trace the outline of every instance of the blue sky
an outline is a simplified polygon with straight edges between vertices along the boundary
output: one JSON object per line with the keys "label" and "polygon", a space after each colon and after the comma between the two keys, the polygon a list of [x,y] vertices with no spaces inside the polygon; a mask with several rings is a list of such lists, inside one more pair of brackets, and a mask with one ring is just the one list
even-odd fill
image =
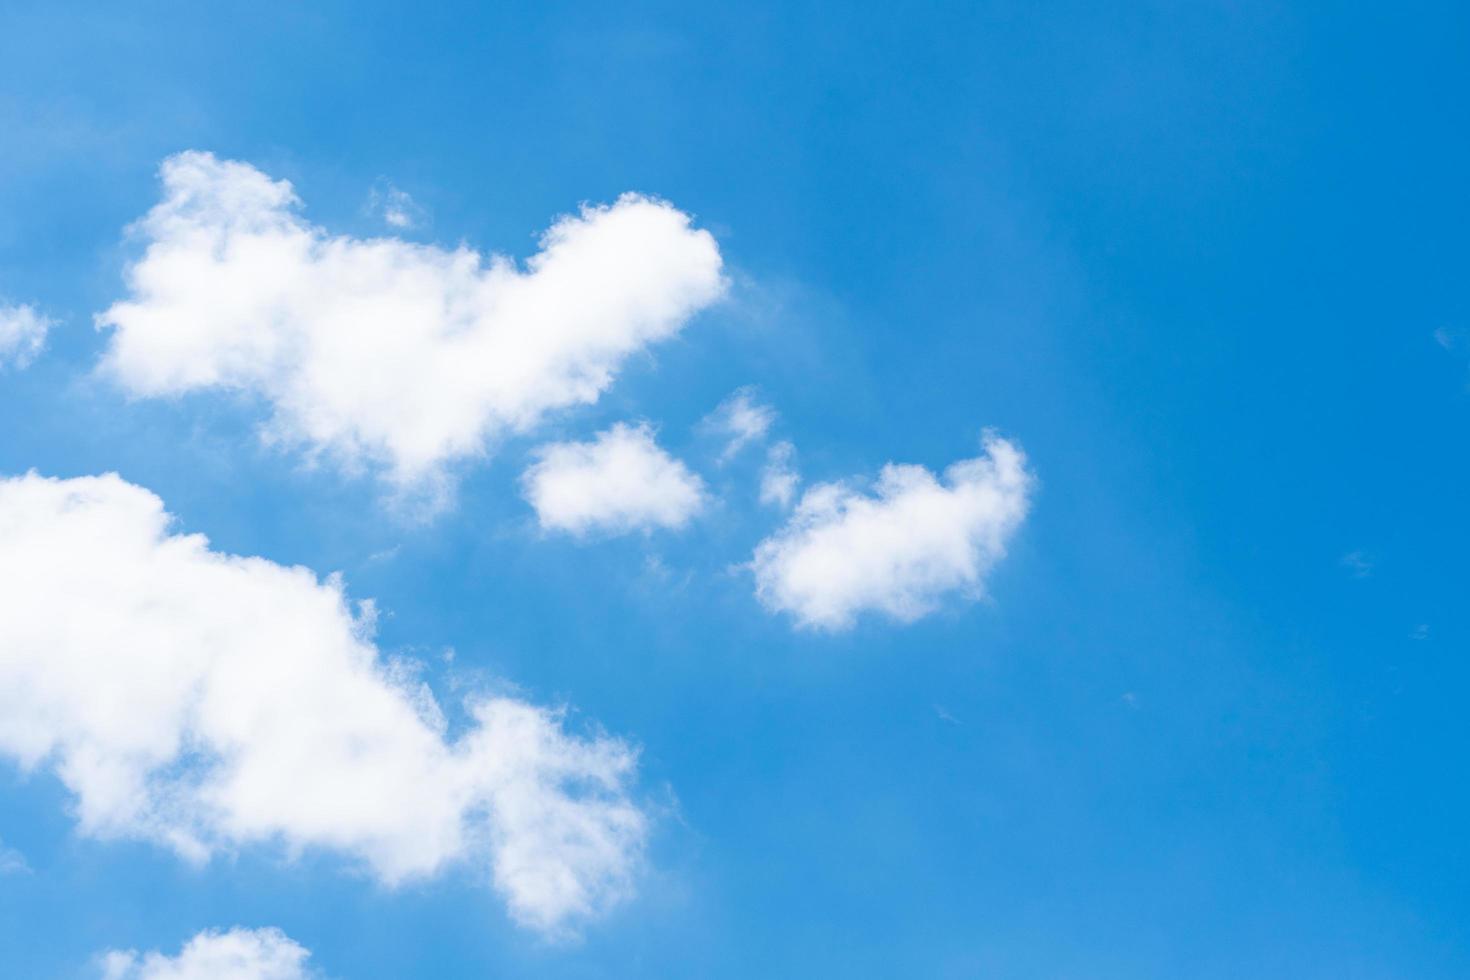
{"label": "blue sky", "polygon": [[[457,706],[470,690],[545,708],[574,744],[637,747],[625,799],[647,824],[617,895],[561,929],[530,927],[475,855],[393,886],[353,849],[221,839],[201,864],[140,833],[89,834],[53,755],[27,767],[0,734],[0,938],[7,976],[94,977],[106,950],[178,952],[204,930],[279,928],[325,977],[920,976],[953,977],[1450,977],[1470,975],[1470,794],[1465,787],[1470,354],[1464,81],[1467,14],[1455,4],[1314,5],[667,5],[396,8],[372,5],[48,5],[8,5],[0,19],[0,301],[52,320],[41,353],[0,373],[0,474],[71,479],[110,472],[147,491],[214,551],[341,575],[348,598],[375,600],[379,657],[416,659],[456,738],[474,725]],[[353,242],[379,237],[528,259],[555,218],[635,192],[666,202],[718,245],[723,294],[684,305],[667,337],[631,346],[596,399],[559,405],[442,464],[450,497],[427,509],[394,498],[390,460],[263,441],[260,427],[281,410],[279,362],[240,390],[147,391],[104,366],[119,333],[92,320],[125,299],[151,233],[125,230],[161,202],[160,165],[191,149],[292,184],[303,225]],[[864,501],[885,463],[944,469],[981,455],[986,430],[1026,452],[1025,517],[1002,527],[989,509],[939,539],[998,533],[1005,554],[974,550],[985,569],[929,587],[923,607],[895,617],[865,591],[850,622],[814,624],[776,576],[762,598],[751,556],[802,519],[757,497],[766,452],[789,440],[806,489],[838,481]],[[699,503],[576,535],[529,504],[523,474],[546,450],[639,423],[700,488]],[[41,628],[11,594],[10,662],[51,664],[50,629],[96,610],[62,572]],[[744,387],[775,415],[768,431],[725,462],[715,407]],[[129,644],[100,644],[76,684],[129,674]],[[383,220],[390,187],[413,202],[408,228]],[[32,699],[11,671],[9,705]],[[96,547],[65,566],[111,562]],[[31,510],[7,526],[43,528]]]}

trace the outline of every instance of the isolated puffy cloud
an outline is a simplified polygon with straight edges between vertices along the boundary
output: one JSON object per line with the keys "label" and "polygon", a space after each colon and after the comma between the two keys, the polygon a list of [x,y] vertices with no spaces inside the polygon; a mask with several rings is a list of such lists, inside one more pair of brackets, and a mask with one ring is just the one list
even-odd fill
{"label": "isolated puffy cloud", "polygon": [[524,472],[521,483],[525,497],[536,511],[541,528],[580,534],[599,532],[612,534],[684,526],[705,504],[705,492],[702,480],[656,444],[653,430],[646,424],[631,426],[620,422],[587,442],[563,442],[544,445],[533,452],[537,461]]}
{"label": "isolated puffy cloud", "polygon": [[552,224],[523,270],[508,258],[384,238],[366,239],[334,235],[304,219],[290,182],[274,180],[250,165],[191,151],[168,158],[161,167],[163,199],[131,229],[147,247],[126,272],[129,295],[96,317],[112,334],[102,368],[132,394],[157,397],[213,387],[258,393],[273,408],[265,436],[348,462],[382,466],[398,488],[418,492],[444,486],[446,464],[478,453],[498,434],[529,431],[548,411],[596,401],[627,356],[676,333],[694,313],[716,300],[726,287],[716,241],[668,203],[629,194],[609,206],[589,206]]}
{"label": "isolated puffy cloud", "polygon": [[768,451],[760,482],[759,498],[762,503],[784,508],[789,507],[800,484],[800,476],[795,467],[795,447],[790,441],[782,441],[771,446]]}
{"label": "isolated puffy cloud", "polygon": [[952,592],[973,598],[981,594],[984,574],[1004,553],[1006,543],[1027,512],[1032,481],[1019,448],[1004,439],[987,434],[982,457],[956,462],[945,470],[943,483],[922,466],[889,464],[883,468],[871,495],[848,483],[819,484],[807,490],[785,527],[757,545],[752,563],[759,600],[770,610],[791,613],[800,625],[830,630],[847,629],[861,611],[875,611],[900,621],[912,621],[935,609],[942,597]]}
{"label": "isolated puffy cloud", "polygon": [[309,951],[275,928],[251,929],[235,928],[228,931],[207,931],[199,933],[187,941],[177,956],[171,957],[158,952],[140,954],[135,951],[110,951],[101,957],[102,980],[304,980],[319,975],[308,967]]}
{"label": "isolated puffy cloud", "polygon": [[175,534],[159,498],[113,475],[56,481],[31,474],[0,481],[0,748],[26,769],[49,768],[75,796],[75,817],[86,835],[157,840],[192,860],[250,843],[275,843],[291,853],[314,847],[345,854],[390,884],[434,873],[456,860],[482,864],[520,923],[553,933],[601,910],[627,890],[646,835],[646,818],[629,796],[636,753],[619,739],[569,735],[560,713],[501,696],[469,700],[462,733],[451,738],[443,711],[408,663],[381,659],[372,641],[372,605],[352,606],[336,577],[322,581],[307,569],[211,551],[204,536]]}
{"label": "isolated puffy cloud", "polygon": [[732,458],[747,445],[763,438],[777,417],[774,409],[757,401],[753,387],[743,387],[724,400],[703,422],[706,428],[724,437],[727,441],[720,458],[722,463]]}
{"label": "isolated puffy cloud", "polygon": [[18,368],[27,367],[44,348],[46,338],[53,321],[28,304],[10,305],[0,304],[0,366],[12,365]]}

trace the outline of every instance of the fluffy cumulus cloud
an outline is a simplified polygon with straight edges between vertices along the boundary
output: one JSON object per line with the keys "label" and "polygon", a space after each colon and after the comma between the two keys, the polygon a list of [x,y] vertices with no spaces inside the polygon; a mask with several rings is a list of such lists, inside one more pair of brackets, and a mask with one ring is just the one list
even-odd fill
{"label": "fluffy cumulus cloud", "polygon": [[531,430],[549,411],[596,401],[628,356],[678,332],[693,314],[715,301],[726,287],[715,239],[668,203],[633,194],[558,220],[541,237],[540,250],[521,267],[508,258],[387,238],[363,239],[329,233],[303,218],[293,187],[246,164],[188,151],[163,162],[163,199],[131,229],[143,244],[142,256],[125,271],[128,295],[96,318],[112,334],[102,368],[135,396],[159,396],[212,388],[242,390],[264,398],[272,409],[265,436],[348,462],[382,467],[393,484],[419,492],[444,484],[447,464],[482,452],[497,435]]}
{"label": "fluffy cumulus cloud", "polygon": [[646,423],[635,426],[619,423],[586,442],[564,442],[545,445],[535,451],[536,461],[523,475],[522,488],[544,529],[583,534],[594,532],[615,534],[641,530],[684,527],[703,506],[706,496],[703,482],[680,461],[672,457],[657,445],[652,429]]}
{"label": "fluffy cumulus cloud", "polygon": [[308,967],[309,951],[277,929],[237,929],[201,932],[187,941],[177,956],[168,956],[159,952],[111,951],[100,957],[102,980],[308,980],[319,975]]}
{"label": "fluffy cumulus cloud", "polygon": [[28,304],[12,305],[0,304],[0,366],[10,365],[19,368],[27,367],[42,350],[53,321]]}
{"label": "fluffy cumulus cloud", "polygon": [[900,621],[912,621],[935,609],[944,596],[954,593],[973,598],[981,594],[985,572],[1004,554],[1006,543],[1026,514],[1032,481],[1019,448],[1002,438],[987,435],[982,456],[953,463],[940,479],[920,465],[885,465],[870,494],[850,483],[823,483],[806,490],[786,526],[757,546],[752,564],[759,599],[768,609],[789,613],[803,626],[832,630],[847,629],[861,612],[873,611]]}
{"label": "fluffy cumulus cloud", "polygon": [[717,407],[704,421],[705,427],[727,439],[720,458],[722,463],[728,461],[740,452],[745,446],[763,439],[777,418],[774,409],[756,400],[754,389],[747,387],[737,390]]}
{"label": "fluffy cumulus cloud", "polygon": [[569,734],[560,713],[500,695],[467,701],[463,723],[453,725],[410,666],[382,658],[372,641],[372,606],[351,604],[339,581],[260,559],[218,553],[198,534],[176,534],[158,497],[113,475],[56,481],[32,474],[0,481],[0,752],[26,769],[49,768],[75,796],[75,816],[86,835],[157,840],[192,860],[251,843],[275,844],[291,854],[311,847],[344,854],[390,884],[431,874],[459,860],[483,867],[518,922],[554,933],[602,910],[629,888],[646,832],[646,817],[629,795],[637,764],[633,750],[619,739]]}

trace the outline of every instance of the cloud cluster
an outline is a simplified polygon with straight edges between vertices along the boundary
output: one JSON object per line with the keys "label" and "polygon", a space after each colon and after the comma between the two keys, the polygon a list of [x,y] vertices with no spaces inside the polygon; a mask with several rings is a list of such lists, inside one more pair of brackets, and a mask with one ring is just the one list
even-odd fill
{"label": "cloud cluster", "polygon": [[[212,550],[203,536],[177,533],[157,496],[114,475],[58,480],[31,475],[0,480],[0,759],[53,773],[72,793],[79,830],[91,836],[153,840],[194,861],[249,845],[338,853],[391,885],[465,863],[482,869],[519,923],[552,935],[566,932],[627,894],[644,849],[649,820],[633,798],[637,753],[617,737],[569,732],[564,714],[508,696],[474,696],[447,714],[411,663],[382,657],[373,640],[373,605],[350,602],[338,578]],[[397,491],[443,501],[458,462],[487,452],[500,437],[533,431],[551,412],[597,401],[629,357],[671,337],[727,288],[716,241],[670,204],[632,194],[554,221],[527,262],[402,240],[335,235],[306,219],[292,187],[246,164],[188,151],[162,163],[162,200],[132,227],[142,251],[126,270],[127,294],[96,318],[109,337],[101,370],[130,394],[149,398],[210,389],[239,391],[267,405],[266,438],[384,476]],[[750,566],[759,602],[809,628],[841,631],[867,612],[911,622],[955,595],[974,599],[1028,509],[1034,481],[1017,446],[987,434],[983,453],[934,474],[920,466],[887,464],[870,488],[851,480],[802,488],[792,442],[769,444],[759,478],[760,501],[788,512],[783,526],[757,545]],[[585,440],[540,445],[519,484],[542,529],[582,536],[683,528],[709,504],[705,482],[658,445],[652,426],[620,423]],[[113,951],[102,961],[109,980],[301,980],[310,954],[276,929],[197,934],[175,955]],[[720,464],[769,439],[777,413],[742,387],[702,423],[723,439]],[[50,321],[29,306],[0,306],[0,362],[25,366],[43,347]],[[386,182],[370,204],[393,230],[417,227],[425,213]]]}
{"label": "cloud cluster", "polygon": [[705,503],[705,488],[699,477],[657,445],[652,428],[644,423],[633,427],[620,422],[587,442],[561,442],[544,445],[535,451],[536,460],[521,477],[524,495],[535,509],[541,528],[582,535],[592,532],[615,534],[643,530],[680,528],[687,524]]}
{"label": "cloud cluster", "polygon": [[28,304],[10,305],[0,304],[0,367],[10,365],[19,368],[26,368],[44,348],[47,335],[54,322]]}
{"label": "cloud cluster", "polygon": [[407,665],[383,661],[371,639],[372,607],[351,605],[339,580],[320,580],[307,569],[212,551],[203,536],[176,534],[158,497],[113,475],[56,481],[31,474],[0,482],[0,752],[26,768],[49,767],[75,796],[75,815],[84,834],[160,841],[191,860],[250,843],[276,843],[291,853],[313,847],[345,854],[390,884],[436,872],[453,861],[482,863],[518,922],[552,932],[597,913],[625,892],[642,850],[647,819],[629,795],[637,764],[634,751],[619,739],[569,735],[559,713],[506,697],[481,697],[466,704],[468,721],[454,738],[438,703]]}
{"label": "cloud cluster", "polygon": [[145,250],[126,272],[128,296],[97,316],[98,325],[112,332],[102,368],[134,396],[159,396],[212,388],[247,391],[270,403],[266,436],[350,463],[380,466],[397,487],[419,491],[444,484],[448,463],[481,453],[500,434],[530,431],[549,411],[596,401],[628,356],[677,333],[690,317],[719,298],[726,286],[714,238],[669,204],[633,194],[558,220],[541,237],[540,251],[519,268],[511,259],[384,238],[366,239],[334,235],[304,219],[292,187],[250,166],[191,151],[168,158],[161,167],[163,199],[132,228]]}
{"label": "cloud cluster", "polygon": [[1026,514],[1032,481],[1019,448],[1000,437],[986,436],[983,456],[951,464],[942,482],[922,466],[889,464],[883,468],[871,495],[848,483],[824,483],[808,488],[787,524],[757,546],[751,565],[759,599],[768,609],[790,613],[800,625],[829,630],[847,629],[861,612],[874,611],[900,621],[911,621],[933,610],[946,594],[980,595],[985,572],[1003,555],[1007,541]]}
{"label": "cloud cluster", "polygon": [[173,957],[157,952],[141,954],[135,951],[110,950],[100,958],[102,980],[305,980],[318,975],[307,966],[310,952],[277,929],[267,928],[254,930],[237,928],[226,931],[207,931],[199,933],[186,942],[178,955]]}

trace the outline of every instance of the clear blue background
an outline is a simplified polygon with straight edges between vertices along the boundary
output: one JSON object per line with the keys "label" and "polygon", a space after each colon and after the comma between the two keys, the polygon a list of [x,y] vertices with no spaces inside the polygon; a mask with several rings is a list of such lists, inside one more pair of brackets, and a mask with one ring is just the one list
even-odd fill
{"label": "clear blue background", "polygon": [[[0,295],[39,303],[63,321],[33,368],[0,376],[0,471],[74,475],[112,469],[159,492],[184,524],[226,549],[344,573],[352,593],[381,603],[383,649],[433,657],[452,646],[458,671],[502,677],[642,743],[646,798],[663,813],[640,896],[566,947],[517,931],[472,870],[389,893],[337,860],[248,852],[195,871],[153,847],[78,840],[56,781],[0,768],[0,839],[26,853],[33,873],[0,877],[0,972],[17,977],[86,976],[95,949],[176,947],[201,927],[280,925],[336,977],[1459,977],[1470,975],[1469,580],[1470,380],[1468,14],[1463,4],[1078,3],[617,5],[47,4],[0,11]],[[724,505],[689,534],[581,545],[539,538],[513,484],[530,443],[512,442],[467,475],[458,511],[425,528],[385,517],[371,484],[304,468],[254,441],[260,406],[209,396],[131,404],[87,376],[101,343],[89,318],[121,293],[122,229],[155,201],[158,161],[183,148],[209,149],[295,181],[313,219],[337,231],[377,232],[362,202],[386,176],[434,215],[418,238],[527,255],[551,215],[631,189],[664,195],[716,233],[738,284],[733,300],[630,369],[601,405],[560,418],[547,435],[582,435],[613,420],[643,415],[724,493]],[[1022,442],[1042,482],[1034,513],[991,581],[992,599],[905,627],[872,621],[836,638],[798,633],[758,608],[738,564],[776,519],[754,505],[755,455],[720,471],[694,423],[733,387],[754,382],[774,405],[810,479],[870,473],[889,459],[938,466],[974,453],[985,425]]]}

